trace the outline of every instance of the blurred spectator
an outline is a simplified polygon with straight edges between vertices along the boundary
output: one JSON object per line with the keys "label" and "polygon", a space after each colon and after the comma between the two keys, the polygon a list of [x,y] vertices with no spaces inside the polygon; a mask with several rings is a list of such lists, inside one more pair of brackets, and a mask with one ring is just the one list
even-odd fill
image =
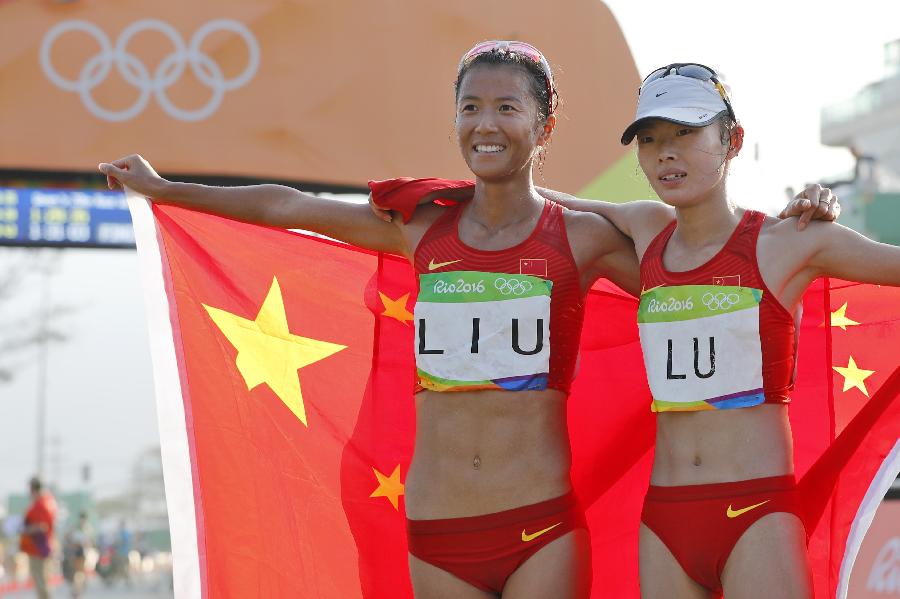
{"label": "blurred spectator", "polygon": [[131,566],[132,534],[124,518],[120,523],[116,545],[116,570],[128,586],[131,586]]}
{"label": "blurred spectator", "polygon": [[93,543],[93,532],[85,512],[81,512],[75,524],[65,535],[63,547],[63,574],[69,584],[73,599],[78,599],[83,593],[86,581],[86,571],[85,567],[86,553]]}
{"label": "blurred spectator", "polygon": [[25,515],[24,524],[20,538],[20,549],[28,555],[30,573],[39,599],[49,599],[47,576],[48,563],[51,553],[51,547],[54,542],[54,525],[57,509],[56,501],[50,493],[43,488],[43,484],[39,478],[35,477],[29,481],[29,488],[32,502]]}

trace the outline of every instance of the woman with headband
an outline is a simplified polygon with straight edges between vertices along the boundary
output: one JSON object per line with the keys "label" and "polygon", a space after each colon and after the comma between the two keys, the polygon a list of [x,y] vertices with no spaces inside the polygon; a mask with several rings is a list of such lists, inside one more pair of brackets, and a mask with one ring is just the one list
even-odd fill
{"label": "woman with headband", "polygon": [[[415,451],[405,482],[411,577],[416,597],[588,597],[591,580],[590,542],[582,511],[572,494],[565,400],[575,371],[586,291],[599,276],[607,276],[626,289],[637,292],[637,264],[632,244],[601,215],[569,211],[539,196],[532,183],[532,164],[554,129],[555,90],[549,64],[537,49],[520,42],[488,42],[476,45],[461,59],[456,84],[456,130],[462,155],[476,178],[474,199],[455,208],[423,207],[407,222],[388,223],[374,216],[368,206],[319,198],[277,185],[219,188],[164,180],[138,155],[99,165],[114,187],[124,185],[159,201],[264,225],[311,230],[368,249],[406,255],[416,270],[420,292],[415,310],[417,381]],[[374,195],[396,193],[397,182],[387,185],[372,184]]]}

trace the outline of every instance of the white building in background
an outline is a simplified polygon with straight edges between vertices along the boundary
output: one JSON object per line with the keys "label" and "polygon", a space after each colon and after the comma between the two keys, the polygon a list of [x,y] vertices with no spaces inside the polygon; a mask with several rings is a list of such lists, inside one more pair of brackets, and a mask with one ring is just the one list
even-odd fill
{"label": "white building in background", "polygon": [[884,62],[885,70],[884,78],[866,86],[851,99],[825,108],[821,115],[821,140],[824,145],[848,148],[857,161],[854,177],[850,181],[832,182],[845,209],[841,219],[842,223],[881,241],[900,244],[900,39],[885,44]]}

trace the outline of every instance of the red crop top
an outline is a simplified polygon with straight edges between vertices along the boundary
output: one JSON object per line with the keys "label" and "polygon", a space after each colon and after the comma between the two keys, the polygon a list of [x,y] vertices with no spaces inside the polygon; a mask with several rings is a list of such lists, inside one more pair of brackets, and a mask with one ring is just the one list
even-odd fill
{"label": "red crop top", "polygon": [[584,312],[584,298],[581,292],[579,274],[567,239],[562,207],[546,200],[543,212],[534,230],[528,238],[511,248],[495,251],[481,250],[465,245],[458,237],[458,224],[464,205],[449,207],[426,232],[416,250],[414,267],[419,281],[419,294],[415,310],[417,371],[420,387],[440,391],[461,391],[478,389],[539,390],[550,388],[568,392],[575,370]]}
{"label": "red crop top", "polygon": [[778,301],[764,283],[757,262],[756,243],[766,215],[747,210],[732,235],[717,255],[700,267],[685,272],[673,272],[665,269],[662,258],[664,250],[676,227],[674,220],[652,241],[641,261],[640,274],[642,290],[638,319],[647,374],[653,396],[653,411],[729,409],[747,407],[765,403],[788,403],[794,380],[796,329],[794,318]]}
{"label": "red crop top", "polygon": [[[570,249],[561,205],[546,201],[540,219],[530,235],[514,247],[495,251],[475,249],[459,240],[458,227],[464,204],[449,206],[427,230],[416,249],[414,263],[419,289],[415,312],[415,350],[419,390],[454,391],[500,389],[513,391],[555,389],[568,393],[575,372],[584,313],[584,302],[579,273]],[[442,188],[442,180],[402,180],[370,183],[374,202],[383,208],[410,210],[424,194]],[[468,182],[447,181],[444,188],[472,185]]]}

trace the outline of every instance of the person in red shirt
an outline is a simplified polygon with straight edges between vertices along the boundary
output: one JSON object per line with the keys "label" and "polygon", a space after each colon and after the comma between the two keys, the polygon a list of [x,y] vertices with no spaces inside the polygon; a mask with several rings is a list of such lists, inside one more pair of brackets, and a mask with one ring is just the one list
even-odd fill
{"label": "person in red shirt", "polygon": [[51,553],[51,548],[54,541],[53,535],[57,509],[57,505],[53,496],[43,488],[40,478],[34,477],[29,482],[29,486],[32,502],[24,517],[24,526],[20,539],[20,550],[28,555],[30,573],[34,582],[36,592],[39,599],[46,599],[50,598],[47,581],[47,563]]}
{"label": "person in red shirt", "polygon": [[[265,225],[306,229],[368,249],[406,256],[419,274],[420,286],[431,294],[427,303],[420,292],[416,310],[420,391],[416,395],[416,446],[405,484],[405,505],[411,542],[409,564],[415,596],[484,599],[498,596],[588,598],[591,584],[590,538],[571,488],[566,399],[575,368],[584,297],[593,281],[604,275],[637,294],[638,266],[632,245],[605,219],[591,214],[564,211],[537,195],[532,182],[532,165],[554,130],[555,89],[549,64],[539,51],[522,42],[494,41],[477,45],[464,55],[457,72],[456,129],[462,155],[478,180],[475,197],[457,212],[424,206],[409,223],[388,223],[374,216],[367,205],[324,199],[280,186],[212,187],[164,180],[137,154],[100,166],[113,188],[122,185],[162,202]],[[488,305],[490,313],[475,311]]]}
{"label": "person in red shirt", "polygon": [[[635,119],[623,132],[621,143],[636,141],[638,162],[661,202],[634,202],[616,205],[548,194],[567,207],[601,214],[633,240],[640,263],[641,292],[638,319],[641,343],[657,422],[654,461],[641,519],[640,542],[640,586],[642,599],[703,599],[721,594],[728,598],[813,599],[814,589],[800,498],[794,475],[793,436],[788,415],[795,368],[802,295],[818,276],[900,287],[900,247],[873,241],[845,227],[825,223],[781,220],[735,206],[726,187],[730,165],[742,148],[744,134],[719,74],[700,63],[673,63],[652,71],[641,84]],[[811,205],[804,195],[795,199],[793,208]]]}

